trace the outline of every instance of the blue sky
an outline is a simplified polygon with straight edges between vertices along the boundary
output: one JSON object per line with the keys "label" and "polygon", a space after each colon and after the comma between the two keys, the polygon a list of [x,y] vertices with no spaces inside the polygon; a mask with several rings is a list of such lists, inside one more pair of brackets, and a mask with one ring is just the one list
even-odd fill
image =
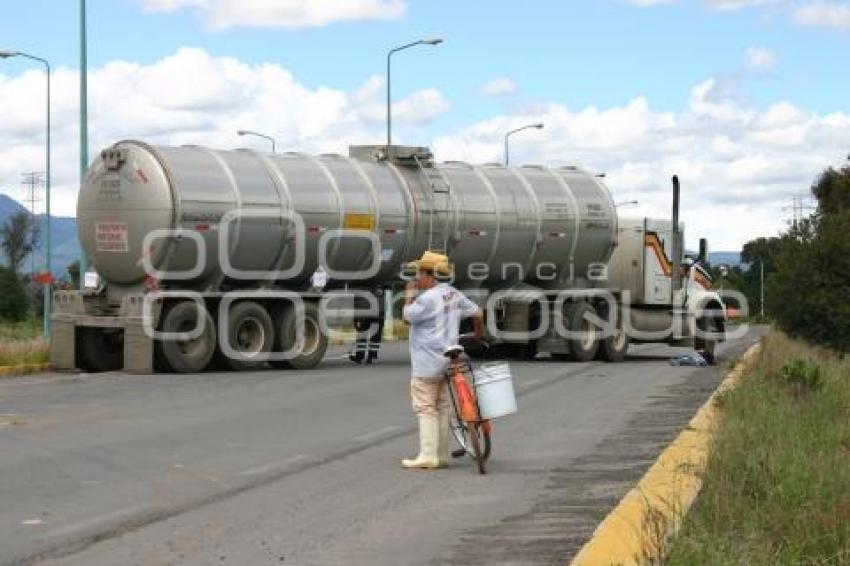
{"label": "blue sky", "polygon": [[[707,76],[741,74],[745,51],[754,45],[771,50],[783,65],[771,76],[748,76],[741,94],[759,105],[789,99],[816,111],[850,110],[847,75],[838,69],[841,59],[850,56],[850,32],[799,26],[777,9],[717,10],[702,2],[689,1],[646,8],[608,0],[529,0],[519,5],[514,1],[460,2],[449,0],[412,0],[404,17],[392,21],[346,22],[311,29],[209,29],[195,11],[187,10],[165,13],[143,12],[139,0],[89,0],[90,64],[96,66],[117,59],[150,63],[183,46],[202,46],[213,54],[234,56],[246,62],[278,62],[293,71],[305,85],[352,89],[368,75],[382,72],[386,47],[424,36],[443,36],[447,42],[436,49],[407,53],[397,64],[395,85],[398,91],[434,84],[451,98],[458,122],[483,117],[499,109],[476,98],[478,85],[495,76],[510,76],[520,83],[526,98],[561,102],[573,106],[621,104],[638,95],[647,95],[658,110],[677,110],[693,84]],[[77,66],[77,1],[67,0],[6,1],[0,31],[4,43],[47,56],[56,65]]]}
{"label": "blue sky", "polygon": [[[666,210],[666,180],[672,171],[692,181],[694,200],[713,215],[752,220],[746,229],[721,230],[694,212],[693,222],[700,231],[713,232],[725,247],[735,247],[752,236],[781,229],[782,204],[806,188],[818,171],[850,152],[850,84],[843,61],[850,55],[850,2],[842,0],[545,0],[470,2],[440,0],[160,0],[89,0],[89,60],[93,78],[93,151],[117,137],[153,137],[160,143],[240,144],[225,137],[239,120],[261,122],[264,112],[274,114],[280,137],[296,149],[324,149],[362,135],[364,142],[380,141],[380,106],[386,49],[422,37],[443,36],[445,44],[404,52],[394,62],[393,88],[399,103],[429,105],[426,118],[406,120],[400,108],[399,137],[404,142],[435,145],[439,157],[484,161],[498,159],[500,131],[524,120],[546,119],[546,130],[517,141],[517,154],[525,160],[554,164],[568,161],[607,172],[616,198],[641,200],[638,213],[659,214]],[[24,50],[49,58],[56,69],[57,138],[68,146],[59,150],[56,180],[60,213],[73,214],[75,183],[73,148],[78,5],[75,0],[6,0],[0,22],[0,47]],[[24,60],[0,60],[0,190],[14,194],[19,173],[39,167],[38,80]],[[227,57],[244,66],[238,76],[253,74],[234,90],[210,91],[211,97],[247,93],[264,80],[263,63],[292,74],[295,85],[274,104],[275,86],[256,87],[273,101],[251,114],[190,98],[191,79],[153,73],[158,68],[185,69],[189,61],[208,63],[198,85],[218,73],[229,78]],[[142,104],[152,123],[161,119],[173,96],[201,119],[150,128],[127,124],[128,106]],[[339,101],[339,121],[355,124],[342,130],[319,119],[292,121],[287,109],[319,107],[327,95]],[[280,15],[280,5],[297,11],[324,3],[353,10],[347,18],[321,11],[321,21],[308,26]],[[125,91],[128,102],[106,101],[123,84],[142,76],[158,77],[157,93],[140,102]],[[215,5],[244,11],[278,18],[277,25],[252,25],[215,14]],[[498,95],[486,94],[486,85],[497,79],[510,86]],[[133,69],[102,71],[117,61],[131,62]]]}

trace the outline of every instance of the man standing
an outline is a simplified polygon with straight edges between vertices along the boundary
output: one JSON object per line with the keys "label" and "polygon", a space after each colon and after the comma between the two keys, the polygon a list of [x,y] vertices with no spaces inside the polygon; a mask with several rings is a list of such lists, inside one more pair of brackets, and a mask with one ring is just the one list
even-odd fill
{"label": "man standing", "polygon": [[427,251],[421,259],[411,264],[417,271],[417,278],[408,284],[402,318],[410,325],[411,391],[413,410],[418,417],[420,449],[417,458],[401,460],[404,468],[433,469],[448,466],[448,432],[449,406],[444,375],[449,361],[444,355],[446,348],[458,344],[460,323],[463,318],[473,318],[476,337],[483,335],[483,315],[478,306],[452,286],[438,281],[437,276],[449,276],[451,272],[447,256]]}

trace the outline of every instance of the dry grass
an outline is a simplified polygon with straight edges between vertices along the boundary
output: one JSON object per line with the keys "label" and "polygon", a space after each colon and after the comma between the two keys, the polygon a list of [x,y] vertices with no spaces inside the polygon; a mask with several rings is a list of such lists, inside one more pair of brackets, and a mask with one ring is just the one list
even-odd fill
{"label": "dry grass", "polygon": [[[736,389],[722,396],[718,403],[722,416],[712,447],[702,491],[664,562],[670,564],[850,564],[850,361],[827,350],[793,340],[778,332],[773,332],[766,337],[758,359]],[[819,368],[822,379],[816,387],[806,388],[788,380],[786,367],[796,360],[801,360]]]}
{"label": "dry grass", "polygon": [[27,321],[19,323],[0,323],[0,367],[44,363],[48,361],[48,342],[42,338],[42,329],[40,321]]}

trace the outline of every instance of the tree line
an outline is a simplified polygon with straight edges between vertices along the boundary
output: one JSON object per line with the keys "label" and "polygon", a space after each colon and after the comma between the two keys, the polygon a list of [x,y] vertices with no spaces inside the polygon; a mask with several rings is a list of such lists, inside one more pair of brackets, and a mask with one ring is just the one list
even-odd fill
{"label": "tree line", "polygon": [[[748,242],[743,246],[741,258],[746,267],[731,269],[725,283],[747,295],[751,312],[760,312],[761,265],[764,269],[764,311],[786,334],[850,353],[850,165],[839,168],[828,168],[819,176],[810,190],[818,205],[812,215],[791,225],[786,231],[775,237],[763,237]],[[717,274],[716,265],[712,270]]]}

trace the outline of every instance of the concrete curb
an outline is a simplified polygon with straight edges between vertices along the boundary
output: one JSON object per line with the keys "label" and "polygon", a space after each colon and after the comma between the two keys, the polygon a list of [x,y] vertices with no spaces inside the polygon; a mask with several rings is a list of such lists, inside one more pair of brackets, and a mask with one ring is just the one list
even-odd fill
{"label": "concrete curb", "polygon": [[733,387],[760,347],[757,343],[749,349],[677,438],[664,450],[640,481],[599,525],[593,535],[571,562],[571,566],[630,565],[657,563],[662,556],[665,541],[678,530],[684,517],[699,493],[713,427],[719,415],[714,402],[719,395]]}
{"label": "concrete curb", "polygon": [[41,372],[50,369],[50,363],[42,363],[40,364],[24,364],[12,366],[0,366],[0,377],[14,376],[21,375],[26,375]]}

